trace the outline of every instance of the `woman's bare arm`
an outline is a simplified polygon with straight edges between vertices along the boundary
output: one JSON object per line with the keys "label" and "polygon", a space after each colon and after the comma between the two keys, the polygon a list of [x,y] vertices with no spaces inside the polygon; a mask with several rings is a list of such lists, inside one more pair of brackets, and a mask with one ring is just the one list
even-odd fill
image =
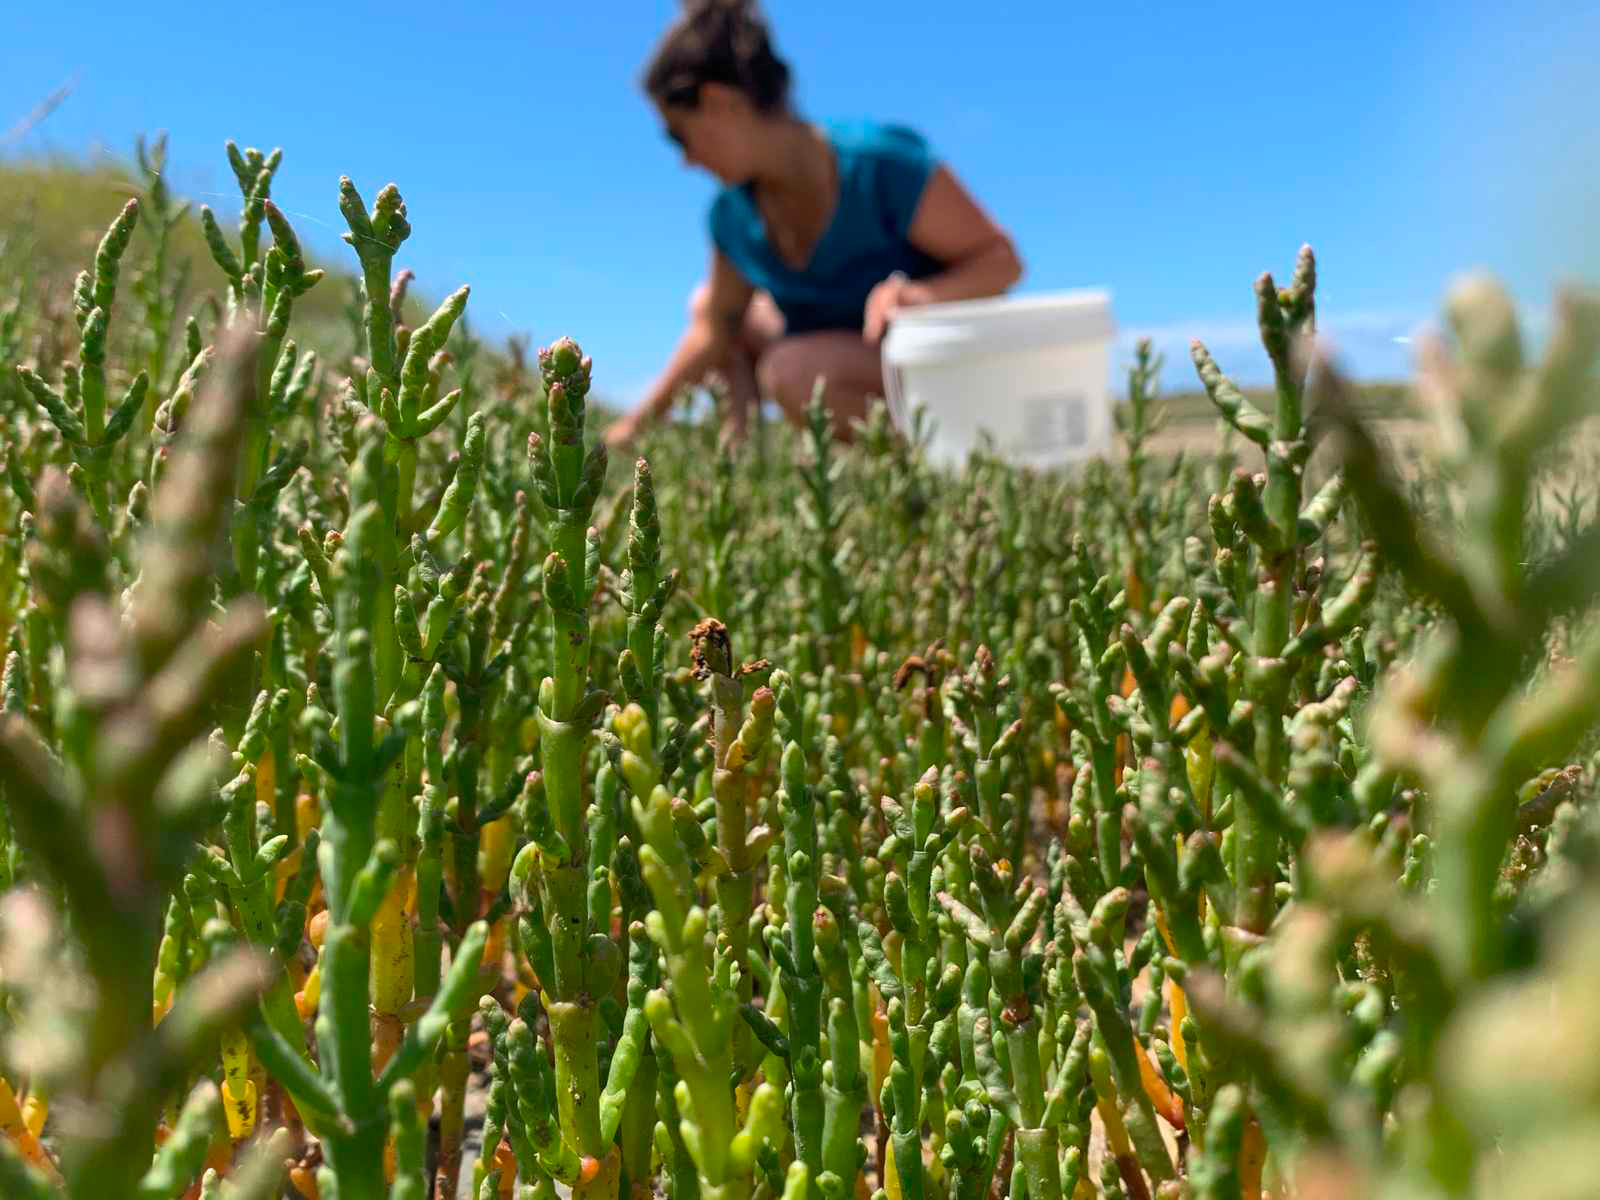
{"label": "woman's bare arm", "polygon": [[952,172],[941,166],[929,178],[909,229],[909,241],[926,255],[946,265],[944,270],[915,282],[898,278],[879,284],[868,298],[863,336],[872,341],[880,339],[889,317],[896,308],[998,295],[1014,285],[1022,275],[1022,263],[1009,236],[988,216]]}
{"label": "woman's bare arm", "polygon": [[607,442],[618,446],[630,440],[644,424],[664,414],[681,388],[699,381],[711,367],[722,365],[738,337],[754,290],[720,252],[714,250],[706,284],[697,294],[691,309],[690,321],[672,355],[638,407],[606,430]]}

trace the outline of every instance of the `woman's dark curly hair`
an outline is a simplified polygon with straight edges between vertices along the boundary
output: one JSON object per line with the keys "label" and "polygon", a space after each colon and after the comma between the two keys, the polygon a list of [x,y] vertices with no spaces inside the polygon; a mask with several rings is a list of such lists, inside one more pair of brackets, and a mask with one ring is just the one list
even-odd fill
{"label": "woman's dark curly hair", "polygon": [[774,52],[769,30],[751,0],[687,0],[683,14],[663,36],[646,67],[643,82],[647,94],[660,106],[696,107],[703,83],[715,82],[741,90],[760,113],[782,113],[789,109],[790,69]]}

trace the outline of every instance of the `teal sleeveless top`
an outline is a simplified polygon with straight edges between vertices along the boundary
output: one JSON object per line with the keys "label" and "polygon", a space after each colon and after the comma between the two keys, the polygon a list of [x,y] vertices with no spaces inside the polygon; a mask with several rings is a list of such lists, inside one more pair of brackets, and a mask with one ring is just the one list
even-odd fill
{"label": "teal sleeveless top", "polygon": [[902,126],[858,122],[823,124],[837,159],[838,197],[834,213],[805,267],[795,270],[770,245],[750,184],[723,189],[709,211],[713,244],[752,286],[769,291],[786,321],[786,333],[863,329],[865,300],[873,287],[898,270],[914,280],[937,272],[942,264],[917,250],[907,238],[922,193],[937,164],[921,136]]}

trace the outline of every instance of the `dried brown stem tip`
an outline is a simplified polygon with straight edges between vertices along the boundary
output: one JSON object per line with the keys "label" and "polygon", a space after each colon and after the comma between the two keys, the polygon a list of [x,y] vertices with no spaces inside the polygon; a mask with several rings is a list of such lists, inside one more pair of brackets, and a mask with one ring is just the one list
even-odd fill
{"label": "dried brown stem tip", "polygon": [[733,673],[731,643],[728,631],[721,621],[714,618],[705,618],[692,628],[689,635],[691,642],[691,662],[695,679],[704,681],[713,673],[731,677]]}

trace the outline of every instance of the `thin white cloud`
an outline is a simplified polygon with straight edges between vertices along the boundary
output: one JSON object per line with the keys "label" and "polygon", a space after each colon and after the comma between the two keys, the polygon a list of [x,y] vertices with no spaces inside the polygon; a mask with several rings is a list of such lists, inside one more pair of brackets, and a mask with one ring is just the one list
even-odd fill
{"label": "thin white cloud", "polygon": [[[1443,328],[1438,310],[1376,309],[1318,312],[1318,335],[1327,353],[1354,377],[1372,380],[1402,380],[1412,377],[1417,342],[1426,334],[1436,334]],[[1225,372],[1238,382],[1253,384],[1270,380],[1270,364],[1261,347],[1258,327],[1253,319],[1199,317],[1147,326],[1130,327],[1119,331],[1115,352],[1119,365],[1131,361],[1136,343],[1147,336],[1165,359],[1164,386],[1185,388],[1197,385],[1190,359],[1190,340],[1199,338]],[[1546,306],[1532,306],[1518,311],[1528,356],[1536,357],[1548,335],[1552,311]]]}
{"label": "thin white cloud", "polygon": [[[1115,354],[1123,362],[1131,360],[1136,344],[1146,337],[1165,358],[1164,386],[1189,387],[1197,385],[1190,359],[1190,341],[1199,338],[1225,372],[1238,382],[1254,384],[1270,378],[1270,365],[1261,347],[1258,327],[1254,319],[1210,317],[1175,320],[1155,325],[1129,327],[1119,332]],[[1392,379],[1408,377],[1411,367],[1410,340],[1430,325],[1431,314],[1406,309],[1369,309],[1318,313],[1318,333],[1333,356],[1358,378]]]}

